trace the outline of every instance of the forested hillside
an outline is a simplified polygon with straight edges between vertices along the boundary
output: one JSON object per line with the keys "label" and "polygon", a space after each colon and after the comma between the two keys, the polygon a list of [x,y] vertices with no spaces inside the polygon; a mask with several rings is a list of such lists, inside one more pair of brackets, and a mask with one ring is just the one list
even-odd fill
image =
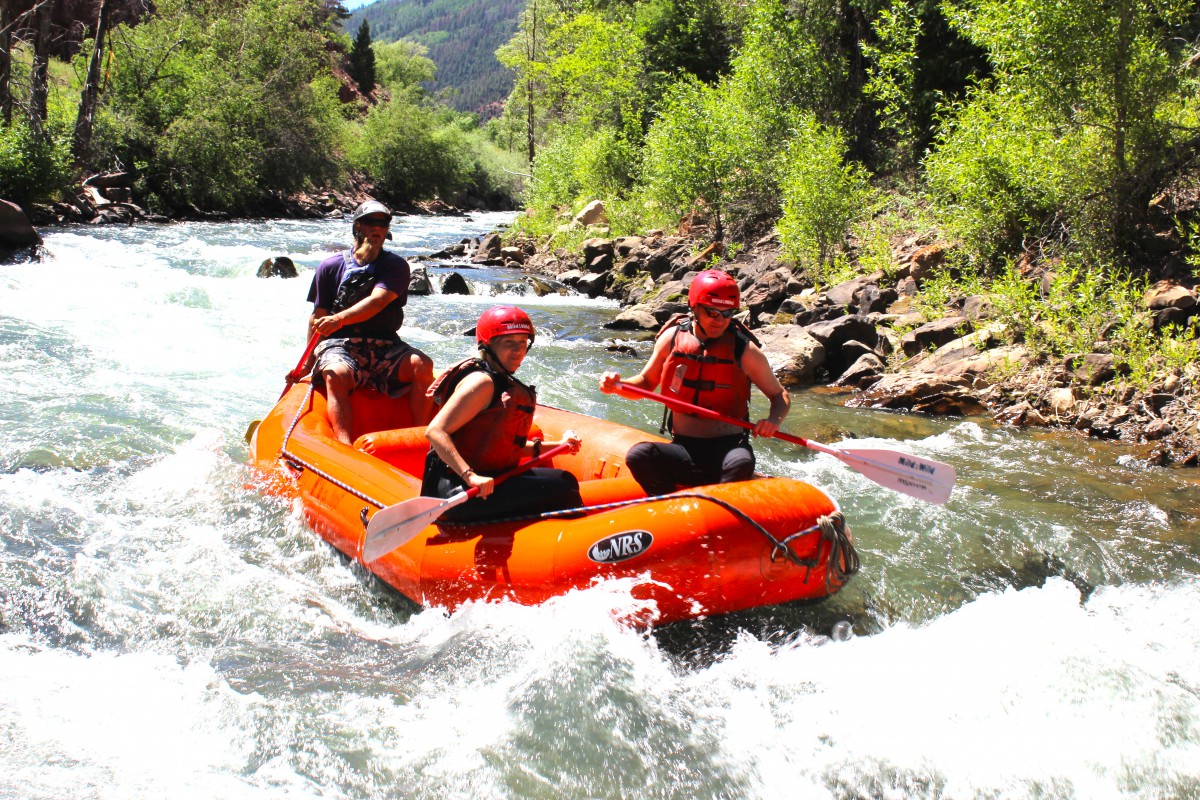
{"label": "forested hillside", "polygon": [[436,80],[426,86],[436,93],[450,92],[444,100],[459,111],[479,112],[488,118],[498,113],[500,104],[512,88],[512,73],[498,63],[493,53],[514,34],[517,19],[525,5],[524,0],[383,0],[354,11],[345,23],[345,30],[355,32],[363,19],[367,20],[374,41],[385,42],[407,39],[425,45],[437,69]]}
{"label": "forested hillside", "polygon": [[[348,79],[352,43],[338,25],[347,13],[339,0],[45,0],[0,5],[0,198],[17,202],[47,221],[96,211],[99,204],[165,215],[282,214],[298,207],[331,209],[312,196],[354,185],[398,205],[435,198],[464,205],[511,206],[519,194],[520,158],[496,147],[475,119],[433,103],[419,85],[433,74],[433,64],[415,46],[379,43],[363,53],[375,68],[368,86]],[[78,188],[79,180],[104,171],[110,199]]]}
{"label": "forested hillside", "polygon": [[[519,226],[551,248],[573,249],[592,232],[565,224],[589,202],[603,199],[611,238],[681,227],[723,246],[726,259],[772,235],[798,285],[817,291],[873,274],[896,280],[898,243],[924,243],[938,252],[938,268],[923,276],[919,308],[933,320],[970,297],[986,297],[1000,332],[1052,363],[1069,363],[1098,348],[1119,363],[1131,382],[1147,386],[1153,374],[1196,375],[1200,348],[1195,289],[1200,271],[1200,13],[1194,0],[1113,0],[1104,3],[1031,0],[529,0],[517,33],[498,55],[518,75],[498,126],[501,141],[523,142],[534,175]],[[1143,300],[1157,281],[1177,288],[1183,307],[1163,311]],[[634,271],[611,279],[645,287],[645,276]]]}

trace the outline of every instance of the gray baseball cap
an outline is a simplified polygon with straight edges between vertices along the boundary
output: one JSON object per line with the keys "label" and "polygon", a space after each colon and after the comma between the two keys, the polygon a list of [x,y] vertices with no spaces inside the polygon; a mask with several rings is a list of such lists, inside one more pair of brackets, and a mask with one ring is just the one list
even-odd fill
{"label": "gray baseball cap", "polygon": [[363,202],[354,212],[352,218],[352,222],[357,222],[363,217],[375,215],[381,215],[386,216],[390,220],[393,216],[392,212],[381,202],[372,199]]}

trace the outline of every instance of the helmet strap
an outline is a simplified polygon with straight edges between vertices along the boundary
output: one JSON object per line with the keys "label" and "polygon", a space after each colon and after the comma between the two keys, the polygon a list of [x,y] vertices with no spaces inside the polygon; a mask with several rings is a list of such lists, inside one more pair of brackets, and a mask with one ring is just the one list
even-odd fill
{"label": "helmet strap", "polygon": [[479,349],[484,355],[487,361],[494,367],[505,374],[511,377],[514,373],[505,368],[490,346],[490,342],[480,344]]}

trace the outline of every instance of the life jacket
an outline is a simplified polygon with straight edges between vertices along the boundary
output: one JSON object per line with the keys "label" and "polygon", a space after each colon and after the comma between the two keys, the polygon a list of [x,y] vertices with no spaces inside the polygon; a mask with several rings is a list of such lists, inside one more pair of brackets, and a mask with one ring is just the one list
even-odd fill
{"label": "life jacket", "polygon": [[444,405],[456,386],[468,375],[477,371],[485,371],[491,378],[494,386],[492,400],[485,409],[451,435],[453,443],[466,462],[479,473],[496,474],[516,466],[522,458],[528,435],[531,429],[536,405],[536,389],[520,382],[514,377],[494,368],[483,359],[471,358],[449,368],[436,379],[427,392],[438,406]]}
{"label": "life jacket", "polygon": [[[337,313],[351,307],[370,296],[378,280],[376,262],[363,266],[358,265],[348,253],[344,253],[345,270],[330,313]],[[338,338],[360,337],[390,340],[397,338],[397,332],[403,323],[404,309],[398,297],[369,319],[340,328],[337,333]]]}
{"label": "life jacket", "polygon": [[669,353],[663,366],[660,391],[665,396],[675,398],[738,420],[748,420],[751,382],[739,364],[747,345],[758,340],[739,322],[734,321],[720,338],[713,340],[700,340],[693,331],[694,321],[688,315],[678,315],[665,324],[662,331],[675,327]]}

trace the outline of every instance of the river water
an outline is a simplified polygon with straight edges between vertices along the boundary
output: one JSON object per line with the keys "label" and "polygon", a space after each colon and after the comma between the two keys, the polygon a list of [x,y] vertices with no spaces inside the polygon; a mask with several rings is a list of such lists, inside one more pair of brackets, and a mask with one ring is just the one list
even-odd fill
{"label": "river water", "polygon": [[[1200,782],[1200,474],[1142,467],[1129,451],[1068,436],[997,428],[985,420],[937,420],[844,408],[824,393],[796,392],[786,430],[824,443],[897,448],[953,464],[960,479],[950,503],[937,508],[881,488],[838,461],[774,440],[757,445],[762,470],[817,483],[838,499],[856,536],[863,569],[839,595],[820,604],[762,609],[644,632],[617,623],[634,604],[626,584],[604,585],[533,608],[501,603],[419,610],[341,556],[305,527],[295,506],[261,496],[252,485],[242,433],[271,406],[304,346],[307,283],[318,260],[347,243],[348,222],[277,222],[45,230],[48,258],[39,264],[0,266],[0,355],[7,391],[0,403],[0,797],[7,798],[806,798],[1197,798]],[[523,373],[547,402],[656,431],[661,407],[600,395],[595,378],[606,369],[636,372],[649,348],[632,357],[605,349],[614,303],[575,296],[534,297],[510,272],[461,268],[477,294],[412,298],[403,333],[443,366],[470,353],[462,333],[497,298],[527,307],[539,332]],[[504,215],[398,219],[392,248],[405,255],[427,253],[505,223]],[[300,280],[257,279],[260,261],[286,253],[297,262]],[[849,639],[830,636],[839,621],[853,626]]]}

